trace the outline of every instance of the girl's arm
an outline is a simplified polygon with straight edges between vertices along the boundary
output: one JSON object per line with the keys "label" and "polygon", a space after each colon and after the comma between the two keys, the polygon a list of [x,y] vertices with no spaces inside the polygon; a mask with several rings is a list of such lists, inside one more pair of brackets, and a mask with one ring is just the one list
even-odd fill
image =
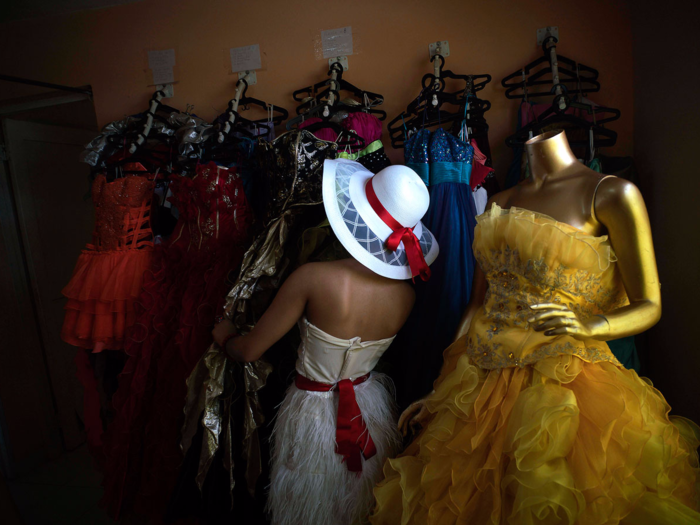
{"label": "girl's arm", "polygon": [[[312,265],[304,265],[291,274],[281,287],[270,306],[249,334],[230,338],[226,344],[225,352],[236,361],[249,362],[259,359],[264,353],[268,349],[288,332],[304,314],[309,293],[310,286],[314,279]],[[220,345],[229,334],[236,332],[232,321],[225,320],[215,326],[213,332],[214,340]]]}

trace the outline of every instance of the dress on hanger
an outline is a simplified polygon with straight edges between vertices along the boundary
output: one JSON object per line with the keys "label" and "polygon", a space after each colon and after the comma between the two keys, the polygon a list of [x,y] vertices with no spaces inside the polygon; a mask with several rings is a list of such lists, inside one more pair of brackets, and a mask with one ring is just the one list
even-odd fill
{"label": "dress on hanger", "polygon": [[668,416],[669,405],[647,380],[624,368],[601,340],[578,340],[568,335],[548,336],[534,330],[528,322],[531,303],[562,302],[584,316],[602,314],[629,303],[608,237],[594,237],[542,214],[516,208],[505,210],[495,205],[478,219],[474,244],[476,256],[489,284],[483,308],[476,314],[467,333],[446,350],[444,369],[425,405],[433,417],[401,457],[385,462],[385,479],[375,490],[377,506],[371,523],[412,525],[469,523],[488,524],[574,524],[687,525],[700,523],[697,497],[699,428],[687,419]]}
{"label": "dress on hanger", "polygon": [[151,202],[154,186],[153,179],[140,164],[134,165],[127,164],[124,171],[144,171],[144,176],[130,175],[108,182],[104,175],[97,175],[92,186],[92,197],[95,207],[95,227],[92,243],[87,245],[79,257],[70,281],[61,292],[68,299],[61,337],[66,343],[98,353],[106,349],[123,349],[125,332],[135,322],[134,305],[140,293],[143,275],[151,262],[153,251],[153,236],[150,224]]}
{"label": "dress on hanger", "polygon": [[[135,323],[135,304],[141,290],[144,272],[149,268],[153,255],[153,235],[151,227],[151,203],[154,187],[154,177],[148,174],[142,165],[134,163],[123,166],[125,171],[134,172],[143,171],[144,175],[130,175],[108,182],[104,175],[98,174],[92,184],[92,198],[95,208],[95,226],[92,243],[88,244],[79,257],[70,280],[62,292],[67,299],[61,337],[65,342],[94,353],[123,349],[126,331]],[[83,418],[89,447],[92,453],[99,457],[103,428],[100,390],[91,361],[85,351],[79,351],[75,357],[77,376],[83,387]]]}
{"label": "dress on hanger", "polygon": [[474,193],[474,198],[477,215],[479,215],[485,212],[486,206],[488,202],[488,195],[486,189],[480,186]]}
{"label": "dress on hanger", "polygon": [[105,474],[103,503],[114,515],[121,516],[130,511],[159,520],[172,491],[182,457],[179,440],[187,377],[211,341],[211,332],[216,316],[222,309],[231,274],[240,264],[246,246],[251,218],[241,181],[235,171],[210,163],[197,166],[195,174],[173,178],[171,200],[179,212],[178,224],[168,241],[156,247],[153,263],[144,280],[136,323],[125,346],[129,358],[119,379],[119,387],[113,399],[116,414],[104,437]]}
{"label": "dress on hanger", "polygon": [[[246,523],[267,523],[263,514],[264,493],[269,479],[269,449],[267,445],[271,427],[262,424],[272,419],[283,397],[294,362],[289,340],[284,339],[267,351],[264,359],[244,364],[229,362],[217,344],[212,344],[191,373],[187,386],[188,390],[182,434],[182,448],[186,455],[177,490],[173,496],[167,512],[172,519],[194,514],[215,523],[243,518]],[[241,334],[248,333],[270,304],[276,291],[292,271],[303,249],[301,241],[303,232],[319,224],[325,217],[322,201],[322,177],[324,160],[337,157],[337,144],[321,140],[306,130],[293,130],[261,146],[259,190],[267,213],[260,219],[263,225],[244,257],[238,279],[229,293],[223,310]]]}
{"label": "dress on hanger", "polygon": [[[348,151],[340,151],[337,157],[357,161],[370,171],[375,174],[391,164],[381,141],[382,129],[382,122],[374,115],[362,112],[352,112],[340,121],[341,126],[356,133],[365,141],[365,147],[361,149],[352,148]],[[330,141],[337,141],[337,133],[330,128],[317,130],[315,137]],[[315,116],[299,124],[299,130],[323,120]]]}
{"label": "dress on hanger", "polygon": [[[341,339],[328,334],[312,324],[304,317],[299,322],[301,337],[296,366],[297,379],[289,388],[276,418],[273,436],[272,467],[268,505],[273,525],[322,524],[347,525],[365,523],[373,505],[373,487],[381,479],[384,460],[394,455],[401,441],[396,425],[396,414],[388,380],[384,375],[372,372],[380,357],[393,341],[394,337],[376,341],[363,341],[359,338]],[[354,424],[356,432],[345,437],[342,433]],[[344,457],[341,453],[346,445],[350,446]]]}
{"label": "dress on hanger", "polygon": [[[441,253],[433,264],[431,281],[416,283],[416,303],[409,319],[400,332],[397,347],[401,353],[387,356],[394,364],[395,371],[391,375],[396,383],[399,405],[403,407],[431,391],[434,378],[438,376],[442,361],[441,350],[449,345],[460,321],[461,315],[469,299],[475,262],[472,250],[473,233],[476,223],[476,209],[472,190],[469,184],[472,165],[473,147],[440,128],[433,132],[423,129],[414,134],[407,140],[405,149],[406,165],[410,167],[429,183],[430,205],[423,222],[439,241]],[[417,361],[422,362],[420,367],[414,366]]]}

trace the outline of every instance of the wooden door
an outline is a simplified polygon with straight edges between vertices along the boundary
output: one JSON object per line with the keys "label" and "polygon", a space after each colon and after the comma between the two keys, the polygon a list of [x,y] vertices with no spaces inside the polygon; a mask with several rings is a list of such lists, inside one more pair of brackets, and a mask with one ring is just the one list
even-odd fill
{"label": "wooden door", "polygon": [[11,297],[2,306],[2,340],[0,354],[0,408],[4,411],[6,440],[17,470],[21,471],[44,456],[55,456],[57,448],[73,449],[85,441],[82,429],[82,389],[76,377],[74,359],[77,349],[60,340],[65,301],[60,291],[68,282],[80,251],[91,238],[93,218],[92,204],[89,198],[89,166],[79,162],[79,155],[85,144],[94,137],[94,131],[6,119],[2,122],[9,168],[3,175],[0,201],[3,205],[1,218],[4,241],[0,248],[8,254],[7,262],[0,262],[0,270],[7,270],[11,279],[0,277],[4,297]]}

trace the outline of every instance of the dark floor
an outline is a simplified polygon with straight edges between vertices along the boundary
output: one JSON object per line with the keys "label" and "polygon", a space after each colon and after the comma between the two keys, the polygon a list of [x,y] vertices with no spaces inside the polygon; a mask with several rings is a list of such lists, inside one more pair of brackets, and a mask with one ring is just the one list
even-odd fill
{"label": "dark floor", "polygon": [[76,450],[65,454],[53,462],[44,465],[36,471],[9,482],[9,489],[26,525],[116,525],[97,505],[102,493],[99,475],[92,466],[92,460],[86,445]]}

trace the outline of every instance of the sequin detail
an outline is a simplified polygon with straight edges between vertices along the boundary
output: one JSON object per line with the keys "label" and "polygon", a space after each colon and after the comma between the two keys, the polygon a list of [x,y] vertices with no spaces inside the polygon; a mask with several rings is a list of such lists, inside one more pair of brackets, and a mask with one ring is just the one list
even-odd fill
{"label": "sequin detail", "polygon": [[500,351],[503,345],[498,343],[491,344],[476,334],[476,341],[470,340],[466,348],[466,353],[479,367],[487,369],[496,369],[516,366],[521,368],[534,364],[543,359],[564,354],[572,355],[589,362],[607,361],[619,366],[623,366],[607,348],[593,347],[575,345],[571,342],[549,344],[541,347],[523,357],[517,357],[513,351],[505,355]]}
{"label": "sequin detail", "polygon": [[581,341],[569,335],[548,336],[541,332],[536,332],[528,320],[532,314],[531,305],[553,303],[565,306],[582,319],[612,311],[629,303],[614,258],[606,255],[607,265],[601,265],[599,255],[608,253],[607,239],[584,237],[562,226],[554,227],[556,222],[549,218],[535,216],[529,212],[502,213],[499,208],[480,217],[475,233],[474,250],[475,256],[486,277],[488,284],[483,306],[473,319],[468,334],[465,350],[478,366],[489,369],[532,364],[544,358],[562,354],[574,355],[589,362],[606,361],[619,364],[605,342],[594,340]]}

